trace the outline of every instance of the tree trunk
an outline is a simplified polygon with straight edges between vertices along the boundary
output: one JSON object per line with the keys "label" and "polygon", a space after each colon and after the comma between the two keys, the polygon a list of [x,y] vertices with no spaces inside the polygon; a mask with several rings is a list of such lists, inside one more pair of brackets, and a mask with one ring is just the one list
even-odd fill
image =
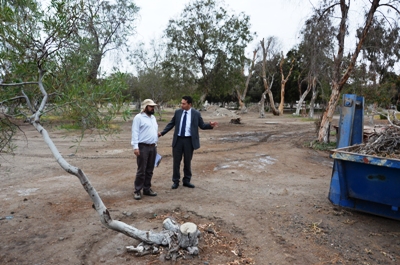
{"label": "tree trunk", "polygon": [[326,143],[328,142],[329,128],[336,106],[339,100],[339,95],[353,70],[357,59],[364,41],[370,28],[374,15],[379,5],[380,0],[373,0],[371,3],[370,9],[366,18],[364,27],[359,36],[360,36],[354,52],[349,62],[347,69],[343,72],[341,68],[343,59],[344,47],[344,41],[347,27],[346,23],[348,14],[349,7],[344,0],[340,0],[341,14],[341,20],[338,37],[338,45],[339,49],[334,61],[335,65],[333,75],[331,96],[327,107],[322,119],[318,136],[318,141]]}
{"label": "tree trunk", "polygon": [[295,115],[299,116],[300,115],[300,111],[302,107],[304,100],[310,90],[306,90],[300,98],[296,107],[296,110]]}
{"label": "tree trunk", "polygon": [[273,95],[270,89],[269,89],[266,91],[269,97],[270,105],[271,105],[270,107],[273,114],[273,115],[277,116],[281,115],[280,114],[279,110],[275,107],[274,98],[273,100]]}
{"label": "tree trunk", "polygon": [[[140,230],[123,222],[117,220],[113,220],[108,210],[101,199],[95,188],[93,187],[85,173],[81,169],[71,165],[63,158],[50,137],[46,129],[40,124],[40,116],[46,105],[48,96],[43,86],[42,79],[44,71],[39,71],[39,87],[43,97],[38,111],[31,117],[30,122],[42,136],[44,141],[49,148],[57,162],[66,172],[75,176],[80,180],[81,184],[93,202],[93,207],[99,215],[101,223],[106,227],[141,241],[142,243],[150,245],[161,245],[170,247],[170,252],[173,253],[177,252],[180,248],[184,248],[191,254],[198,254],[197,244],[199,240],[195,239],[199,236],[199,231],[193,231],[193,226],[191,226],[182,232],[181,240],[175,241],[177,225],[167,225],[168,229],[159,233],[155,233],[151,231],[146,231]],[[167,220],[163,223],[175,223],[171,221]],[[27,102],[29,102],[29,98],[25,95]]]}
{"label": "tree trunk", "polygon": [[284,76],[283,69],[284,58],[282,52],[281,56],[282,58],[280,64],[281,82],[281,98],[280,103],[278,108],[279,114],[283,114],[284,105],[285,91],[285,86],[291,74],[292,70],[294,66],[294,60],[292,60],[291,65],[291,67],[287,76],[286,75],[286,79]]}
{"label": "tree trunk", "polygon": [[240,113],[242,113],[242,114],[247,112],[247,108],[244,103],[242,99],[239,97],[238,100],[239,105]]}
{"label": "tree trunk", "polygon": [[[313,93],[313,97],[311,98],[310,105],[310,109],[308,115],[309,118],[313,118],[314,116],[315,105],[315,101],[317,93],[315,93]],[[315,94],[315,98],[314,95],[314,94]]]}
{"label": "tree trunk", "polygon": [[274,78],[272,75],[272,79],[270,83],[268,81],[266,77],[266,65],[267,55],[270,43],[269,42],[267,47],[265,47],[264,40],[264,39],[260,41],[260,42],[263,52],[262,71],[261,77],[262,77],[264,87],[265,91],[262,95],[262,99],[260,100],[265,100],[265,94],[267,93],[269,97],[270,105],[273,114],[277,116],[279,115],[279,111],[276,109],[272,93],[270,89],[273,83]]}
{"label": "tree trunk", "polygon": [[92,82],[96,82],[97,81],[98,71],[101,63],[102,57],[102,53],[100,52],[96,52],[91,58],[90,67],[89,69],[88,80]]}
{"label": "tree trunk", "polygon": [[328,143],[329,139],[328,140],[329,136],[328,132],[337,104],[339,100],[340,92],[338,87],[337,84],[334,84],[329,102],[325,112],[324,113],[322,118],[318,135],[318,141],[321,142]]}
{"label": "tree trunk", "polygon": [[[105,206],[95,188],[91,184],[85,173],[80,169],[71,165],[62,157],[50,137],[47,131],[42,127],[40,123],[32,122],[37,131],[40,132],[46,144],[47,144],[56,160],[65,171],[76,176],[80,180],[81,184],[93,202],[93,207],[97,212],[99,214],[101,223],[106,227],[151,245],[159,245],[168,246],[173,242],[173,238],[179,226],[178,225],[174,228],[170,225],[166,227],[167,230],[157,233],[150,231],[143,231],[117,220],[113,220],[108,210]],[[197,238],[200,232],[196,230],[193,231],[193,226],[190,226],[180,233],[182,234],[178,239],[177,246],[187,249],[190,252],[196,251],[198,242]],[[166,219],[163,224],[170,222],[175,223],[170,220]],[[198,254],[198,251],[194,254]]]}
{"label": "tree trunk", "polygon": [[242,96],[245,96],[241,94],[238,87],[236,87],[236,98],[237,96],[240,112],[241,114],[242,112],[242,114],[247,112],[247,109],[243,101],[244,101],[244,97]]}
{"label": "tree trunk", "polygon": [[308,82],[306,91],[302,94],[301,93],[301,83],[299,85],[299,91],[300,97],[298,103],[296,107],[296,110],[295,115],[298,116],[300,115],[300,111],[302,107],[304,101],[306,97],[311,90],[311,84]]}
{"label": "tree trunk", "polygon": [[285,83],[282,82],[281,85],[281,98],[280,103],[278,108],[279,114],[283,114],[284,106],[285,90]]}
{"label": "tree trunk", "polygon": [[199,101],[200,106],[203,106],[203,102],[204,103],[207,96],[207,93],[205,92],[204,91],[200,97],[200,103]]}
{"label": "tree trunk", "polygon": [[259,118],[265,118],[265,107],[266,93],[267,93],[265,90],[261,97],[261,99],[259,103]]}
{"label": "tree trunk", "polygon": [[155,110],[156,110],[159,115],[159,121],[163,120],[162,119],[162,107],[163,101],[156,101],[157,105]]}
{"label": "tree trunk", "polygon": [[312,84],[311,82],[312,88],[312,96],[310,102],[310,110],[308,115],[311,119],[312,118],[314,117],[315,103],[318,93],[316,89],[316,79],[315,75],[312,79]]}
{"label": "tree trunk", "polygon": [[[254,69],[254,65],[257,55],[257,51],[258,51],[257,49],[253,51],[253,58],[251,66],[249,70],[249,73],[246,80],[245,85],[243,92],[242,94],[237,86],[236,88],[236,92],[238,100],[239,105],[240,107],[241,113],[246,113],[247,111],[247,109],[243,101],[244,101],[248,90],[249,83],[253,73]],[[243,66],[242,71],[242,76],[244,76],[244,73]]]}

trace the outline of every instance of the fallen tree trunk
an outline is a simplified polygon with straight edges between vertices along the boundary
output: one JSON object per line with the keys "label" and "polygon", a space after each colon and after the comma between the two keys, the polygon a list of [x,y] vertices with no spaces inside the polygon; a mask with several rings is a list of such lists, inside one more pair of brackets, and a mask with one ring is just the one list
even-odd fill
{"label": "fallen tree trunk", "polygon": [[[101,222],[105,227],[124,234],[138,240],[147,245],[151,245],[156,247],[161,246],[168,246],[171,257],[182,248],[187,250],[190,255],[198,255],[198,237],[201,233],[197,230],[197,226],[191,223],[180,227],[176,222],[169,218],[164,221],[164,226],[166,230],[158,233],[140,230],[123,222],[117,220],[113,220],[108,210],[104,204],[95,188],[93,187],[85,173],[81,169],[71,165],[63,158],[45,128],[41,125],[40,120],[41,113],[45,106],[47,101],[47,94],[42,83],[43,72],[41,70],[39,81],[39,87],[42,93],[43,97],[39,110],[34,113],[30,119],[30,124],[34,126],[37,131],[42,135],[44,141],[49,148],[57,162],[66,172],[75,176],[80,180],[81,184],[93,202],[93,207],[99,215]],[[29,104],[29,99],[25,94],[24,96]]]}

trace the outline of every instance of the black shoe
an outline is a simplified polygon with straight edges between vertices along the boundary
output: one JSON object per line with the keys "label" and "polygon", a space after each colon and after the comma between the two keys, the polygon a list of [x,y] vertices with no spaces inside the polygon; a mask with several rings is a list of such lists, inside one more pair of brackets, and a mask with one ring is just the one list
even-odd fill
{"label": "black shoe", "polygon": [[150,190],[143,190],[143,195],[152,196],[157,196],[157,193],[153,191],[151,190],[153,189],[148,189]]}
{"label": "black shoe", "polygon": [[177,189],[179,185],[178,183],[174,183],[171,188],[173,189]]}
{"label": "black shoe", "polygon": [[134,196],[133,196],[135,200],[140,200],[141,198],[141,192],[140,191],[138,192],[134,192]]}
{"label": "black shoe", "polygon": [[195,185],[194,185],[189,182],[185,183],[183,183],[183,186],[190,188],[195,188]]}

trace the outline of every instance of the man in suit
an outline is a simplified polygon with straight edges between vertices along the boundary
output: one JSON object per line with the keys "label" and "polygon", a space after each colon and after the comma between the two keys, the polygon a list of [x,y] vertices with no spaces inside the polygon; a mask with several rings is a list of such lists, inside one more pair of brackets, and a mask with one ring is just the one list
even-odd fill
{"label": "man in suit", "polygon": [[184,166],[183,170],[184,176],[182,180],[184,186],[190,188],[196,187],[191,182],[192,173],[191,170],[191,162],[193,155],[193,151],[200,148],[199,132],[198,128],[205,130],[208,129],[212,129],[219,124],[216,122],[204,123],[202,118],[200,112],[192,108],[192,98],[189,96],[183,96],[181,102],[181,109],[175,111],[174,115],[170,122],[166,126],[162,132],[157,135],[162,136],[164,135],[174,127],[175,127],[172,144],[173,152],[173,173],[172,180],[173,182],[172,189],[176,189],[179,187],[180,177],[180,164],[183,156]]}

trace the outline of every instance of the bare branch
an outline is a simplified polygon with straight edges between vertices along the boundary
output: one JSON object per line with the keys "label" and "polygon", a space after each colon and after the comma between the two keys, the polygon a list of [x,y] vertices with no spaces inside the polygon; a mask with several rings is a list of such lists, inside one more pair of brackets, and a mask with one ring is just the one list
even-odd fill
{"label": "bare branch", "polygon": [[48,96],[48,95],[43,85],[42,81],[45,71],[44,71],[40,69],[39,72],[39,87],[41,92],[43,96],[40,106],[36,113],[34,115],[34,120],[36,123],[39,122],[41,114],[44,109],[47,102]]}
{"label": "bare branch", "polygon": [[388,4],[381,4],[378,6],[386,6],[393,9],[394,10],[399,14],[400,14],[400,10],[395,7],[395,6]]}
{"label": "bare branch", "polygon": [[22,91],[23,97],[24,97],[28,106],[32,113],[33,115],[35,112],[35,111],[32,105],[28,96],[27,96],[23,90]]}
{"label": "bare branch", "polygon": [[38,85],[38,82],[23,82],[19,83],[7,83],[9,84],[0,83],[0,86],[18,86],[23,85],[34,84]]}
{"label": "bare branch", "polygon": [[340,5],[339,1],[338,3],[336,3],[328,7],[322,11],[322,14],[320,14],[318,21],[321,20],[325,13],[326,13],[331,9],[333,9],[336,5]]}
{"label": "bare branch", "polygon": [[7,102],[12,101],[14,101],[19,99],[26,98],[23,96],[16,96],[18,97],[10,98],[0,102],[0,105],[2,105]]}

